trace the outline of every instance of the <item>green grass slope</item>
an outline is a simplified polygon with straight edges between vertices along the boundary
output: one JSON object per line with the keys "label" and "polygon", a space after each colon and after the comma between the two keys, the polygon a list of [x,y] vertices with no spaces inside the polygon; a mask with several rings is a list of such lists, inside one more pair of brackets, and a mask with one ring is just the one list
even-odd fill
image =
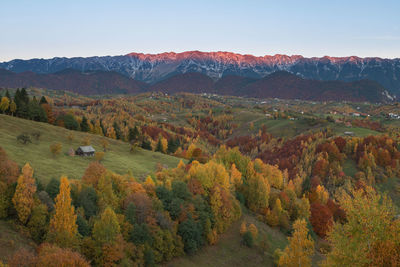
{"label": "green grass slope", "polygon": [[7,262],[10,257],[15,254],[18,250],[23,249],[34,252],[36,245],[33,241],[27,238],[22,235],[17,231],[13,229],[12,223],[0,220],[0,261]]}
{"label": "green grass slope", "polygon": [[[52,178],[60,178],[61,175],[66,175],[72,179],[80,179],[88,165],[95,159],[76,156],[72,157],[67,155],[68,150],[71,148],[75,149],[80,146],[83,139],[88,135],[91,137],[91,145],[98,151],[103,151],[101,144],[101,140],[105,137],[74,131],[44,123],[31,121],[4,115],[0,115],[0,146],[5,149],[10,159],[14,160],[21,166],[29,161],[35,172],[34,176],[45,184]],[[139,149],[133,153],[130,153],[130,148],[127,143],[107,138],[110,144],[102,163],[107,168],[117,173],[124,174],[130,170],[135,177],[142,177],[155,171],[158,162],[169,167],[174,167],[180,162],[178,158],[160,153]],[[34,141],[30,144],[24,145],[18,142],[16,137],[23,132],[29,133],[36,132],[42,133],[39,141]],[[50,143],[59,142],[62,144],[62,153],[54,158],[50,151]],[[72,131],[75,138],[70,142],[67,137]]]}
{"label": "green grass slope", "polygon": [[[243,211],[244,213],[241,219],[236,222],[223,234],[221,236],[217,244],[212,246],[206,246],[200,251],[191,256],[186,256],[175,259],[165,265],[167,267],[185,267],[196,266],[203,267],[217,266],[221,267],[244,266],[248,267],[265,266],[274,266],[273,261],[273,253],[277,248],[284,249],[287,244],[287,238],[283,233],[276,229],[274,229],[259,221],[257,221],[255,217]],[[242,221],[255,224],[258,229],[259,240],[264,235],[266,236],[269,244],[267,251],[263,251],[259,246],[251,248],[245,246],[241,243],[242,239],[240,232],[240,226]]]}

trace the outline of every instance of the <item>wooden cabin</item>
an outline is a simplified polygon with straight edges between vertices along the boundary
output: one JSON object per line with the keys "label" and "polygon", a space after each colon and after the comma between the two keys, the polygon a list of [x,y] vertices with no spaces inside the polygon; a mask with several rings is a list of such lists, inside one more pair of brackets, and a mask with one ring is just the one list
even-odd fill
{"label": "wooden cabin", "polygon": [[94,156],[95,152],[95,149],[91,146],[80,146],[75,152],[76,155],[81,156]]}

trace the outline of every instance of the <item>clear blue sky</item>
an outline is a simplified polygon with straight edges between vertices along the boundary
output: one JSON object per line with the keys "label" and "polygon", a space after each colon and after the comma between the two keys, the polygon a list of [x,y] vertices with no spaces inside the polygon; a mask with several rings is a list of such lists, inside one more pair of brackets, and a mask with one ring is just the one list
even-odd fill
{"label": "clear blue sky", "polygon": [[213,51],[229,51],[247,54],[261,55],[286,54],[290,55],[299,54],[306,56],[375,56],[391,58],[400,58],[400,0],[345,0],[292,0],[259,1],[255,0],[240,1],[230,0],[169,1],[165,0],[118,1],[84,0],[48,0],[0,0],[0,62],[18,58],[48,58],[56,56],[67,56],[121,55],[133,52],[155,53],[171,51],[180,52],[188,50]]}

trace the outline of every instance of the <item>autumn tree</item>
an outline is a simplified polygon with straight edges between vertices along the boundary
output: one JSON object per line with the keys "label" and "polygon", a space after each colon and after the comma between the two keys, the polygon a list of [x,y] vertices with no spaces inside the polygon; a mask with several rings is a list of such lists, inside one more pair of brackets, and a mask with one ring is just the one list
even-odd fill
{"label": "autumn tree", "polygon": [[[40,105],[46,114],[48,123],[53,124],[56,120],[54,116],[54,114],[52,110],[52,107],[47,103],[43,103],[45,104],[40,104]],[[11,106],[10,104],[10,108],[11,110]]]}
{"label": "autumn tree", "polygon": [[3,112],[1,113],[5,113],[9,108],[10,104],[10,99],[4,96],[4,97],[1,98],[0,105],[0,110]]}
{"label": "autumn tree", "polygon": [[68,133],[67,138],[69,142],[72,142],[74,139],[74,135],[72,131]]}
{"label": "autumn tree", "polygon": [[34,205],[34,195],[36,191],[36,186],[35,181],[33,177],[33,170],[29,164],[30,163],[26,163],[22,170],[22,174],[18,177],[17,185],[14,196],[13,195],[12,201],[17,212],[19,219],[21,223],[25,224],[30,216]]}
{"label": "autumn tree", "polygon": [[101,140],[101,146],[103,147],[103,151],[106,152],[106,151],[109,146],[109,141],[108,143],[107,139],[103,138]]}
{"label": "autumn tree", "polygon": [[249,185],[247,201],[248,201],[248,205],[250,209],[256,212],[262,211],[268,208],[268,202],[270,190],[270,187],[268,182],[263,176],[259,174],[255,174],[254,176],[249,177],[248,182]]}
{"label": "autumn tree", "polygon": [[75,213],[74,205],[71,205],[72,200],[70,194],[70,186],[67,177],[61,177],[59,194],[57,196],[55,200],[55,212],[50,220],[49,239],[54,242],[63,247],[71,245],[75,238],[77,233],[77,226],[76,221],[77,217]]}
{"label": "autumn tree", "polygon": [[101,244],[110,243],[114,243],[117,239],[117,238],[120,233],[120,227],[115,212],[109,207],[107,207],[101,215],[99,220],[96,221],[93,228],[93,237],[95,241]]}
{"label": "autumn tree", "polygon": [[233,163],[231,167],[230,176],[230,183],[234,185],[237,190],[240,186],[241,186],[243,182],[242,177],[242,173],[237,169],[235,164]]}
{"label": "autumn tree", "polygon": [[13,117],[17,109],[17,107],[16,103],[12,100],[10,104],[9,109],[11,113],[11,114]]}
{"label": "autumn tree", "polygon": [[329,230],[333,223],[333,215],[329,208],[326,205],[316,202],[311,205],[311,214],[310,221],[313,227],[315,233],[324,238]]}
{"label": "autumn tree", "polygon": [[45,236],[47,232],[48,224],[48,215],[47,206],[43,204],[41,204],[33,207],[31,216],[27,225],[32,238],[37,242],[39,243],[43,241]]}
{"label": "autumn tree", "polygon": [[339,201],[341,208],[343,208],[346,214],[346,220],[343,224],[338,222],[334,223],[332,230],[328,235],[328,239],[332,245],[332,249],[328,254],[323,266],[399,266],[400,260],[400,221],[395,219],[395,212],[391,201],[386,195],[382,196],[375,191],[371,186],[365,186],[367,187],[350,192],[350,194],[344,193],[340,196]]}
{"label": "autumn tree", "polygon": [[103,160],[105,153],[103,152],[95,152],[95,160],[99,162]]}
{"label": "autumn tree", "polygon": [[50,146],[50,150],[54,157],[55,156],[56,156],[60,154],[62,149],[62,144],[58,142],[54,142],[56,143],[52,143]]}
{"label": "autumn tree", "polygon": [[85,146],[86,146],[90,145],[91,141],[91,137],[88,135],[86,135],[82,140],[81,144]]}
{"label": "autumn tree", "polygon": [[107,129],[106,136],[113,139],[117,139],[116,134],[114,127],[110,127]]}
{"label": "autumn tree", "polygon": [[69,249],[59,247],[55,245],[44,243],[39,248],[35,266],[41,266],[56,267],[63,266],[68,267],[66,266],[81,267],[90,267],[90,264],[86,261],[84,257],[77,252]]}
{"label": "autumn tree", "polygon": [[308,198],[307,198],[303,195],[304,196],[300,199],[297,199],[296,202],[295,207],[296,205],[297,217],[300,219],[305,219],[307,220],[310,216],[310,204]]}
{"label": "autumn tree", "polygon": [[82,176],[82,181],[87,184],[89,184],[96,188],[100,177],[107,172],[105,167],[97,161],[93,161],[95,162],[91,162],[85,171],[83,177]]}
{"label": "autumn tree", "polygon": [[307,224],[305,220],[301,219],[295,221],[293,227],[294,231],[291,237],[288,237],[289,244],[282,253],[279,259],[278,266],[285,266],[292,267],[290,266],[296,267],[300,266],[304,267],[311,266],[311,257],[314,252],[314,242],[312,238],[308,234]]}

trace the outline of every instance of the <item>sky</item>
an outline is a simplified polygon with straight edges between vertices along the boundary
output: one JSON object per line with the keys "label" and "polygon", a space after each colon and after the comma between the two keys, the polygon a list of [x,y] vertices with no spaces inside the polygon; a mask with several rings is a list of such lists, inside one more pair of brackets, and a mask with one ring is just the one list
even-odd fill
{"label": "sky", "polygon": [[228,0],[201,0],[197,1],[155,0],[128,1],[118,0],[65,0],[0,0],[0,62],[18,59],[87,56],[123,55],[132,52],[150,53],[171,52],[180,52],[193,50],[206,51],[227,51],[258,56],[279,54],[312,56],[349,56],[395,58],[400,58],[400,1],[396,0],[345,0],[282,0],[268,1],[248,0],[244,1]]}

